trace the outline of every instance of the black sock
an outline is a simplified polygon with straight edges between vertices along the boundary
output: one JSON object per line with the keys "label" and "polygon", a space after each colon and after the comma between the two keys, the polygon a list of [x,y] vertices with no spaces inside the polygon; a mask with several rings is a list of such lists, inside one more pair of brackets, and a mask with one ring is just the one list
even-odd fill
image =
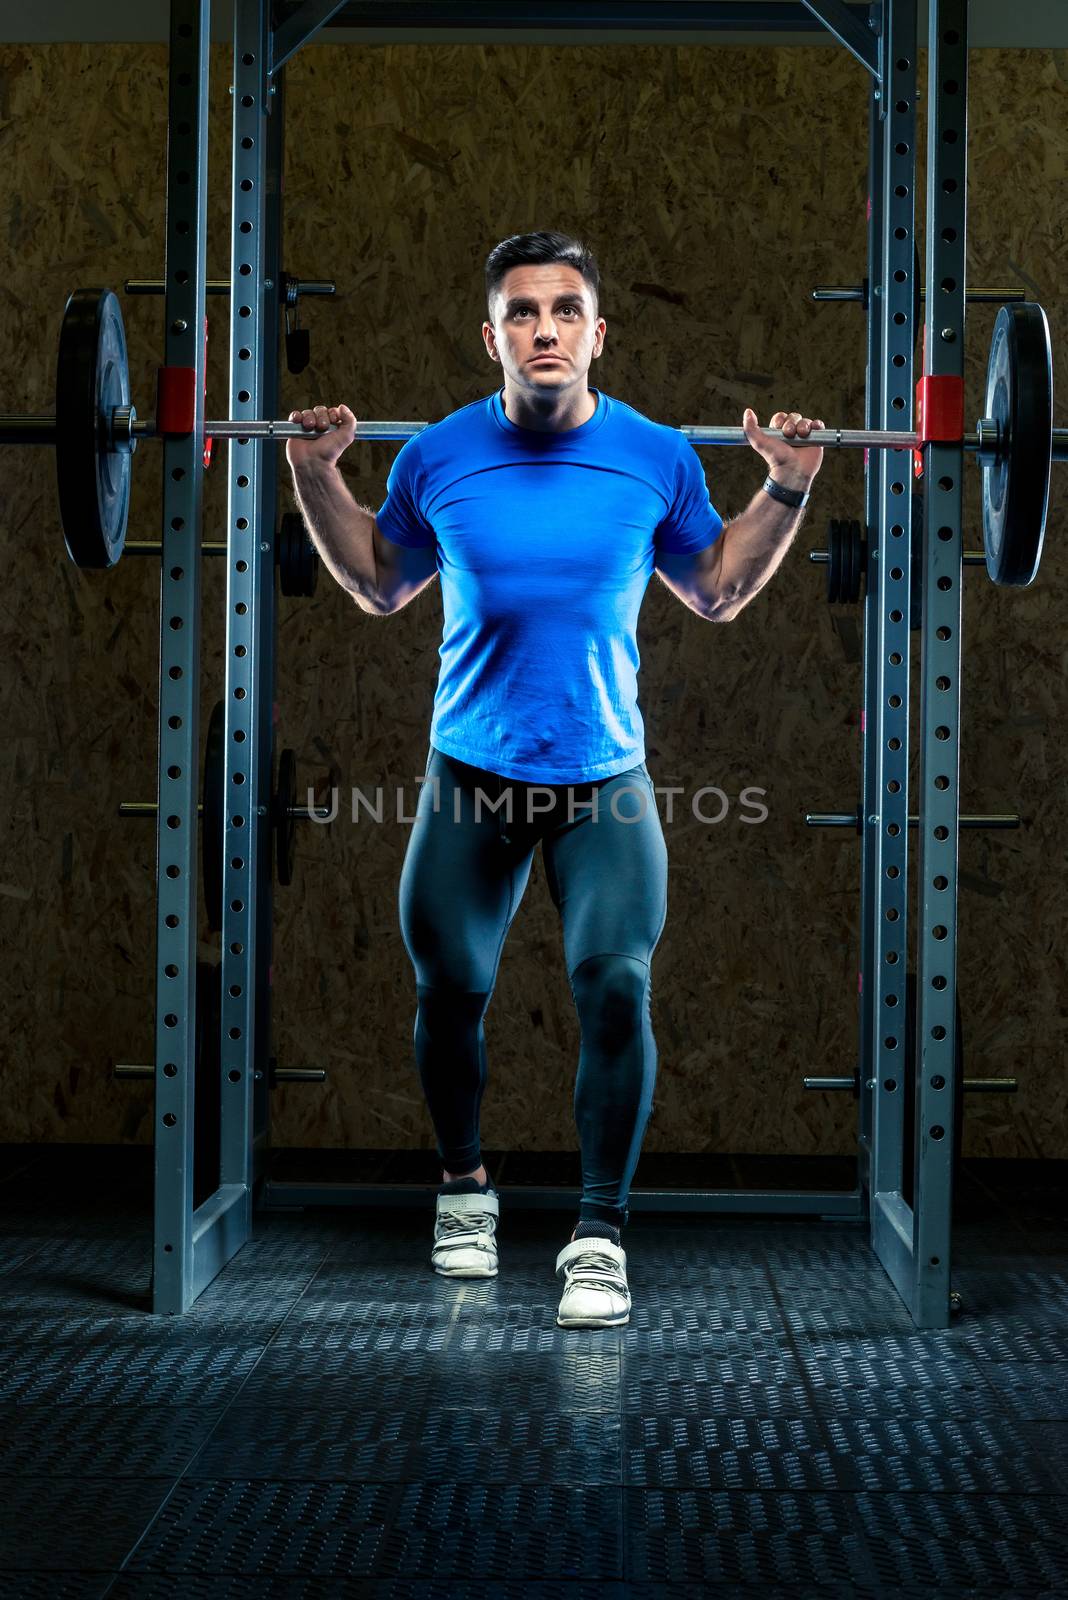
{"label": "black sock", "polygon": [[492,1181],[488,1176],[485,1184],[478,1183],[474,1178],[469,1177],[443,1182],[439,1187],[439,1192],[448,1194],[481,1193],[494,1192]]}
{"label": "black sock", "polygon": [[621,1229],[607,1222],[596,1219],[580,1220],[575,1231],[575,1241],[587,1238],[607,1238],[617,1245],[621,1245]]}

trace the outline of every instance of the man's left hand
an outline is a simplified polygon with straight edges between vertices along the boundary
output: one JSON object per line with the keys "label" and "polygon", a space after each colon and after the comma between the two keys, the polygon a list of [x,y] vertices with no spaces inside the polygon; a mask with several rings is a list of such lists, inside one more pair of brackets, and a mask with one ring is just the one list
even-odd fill
{"label": "man's left hand", "polygon": [[776,412],[770,419],[768,428],[781,429],[785,439],[770,438],[759,425],[755,412],[750,408],[745,409],[742,424],[749,443],[765,461],[776,481],[786,488],[806,491],[822,466],[823,450],[819,446],[801,447],[786,443],[785,438],[805,438],[814,429],[822,430],[827,425],[821,420],[808,418],[799,413]]}

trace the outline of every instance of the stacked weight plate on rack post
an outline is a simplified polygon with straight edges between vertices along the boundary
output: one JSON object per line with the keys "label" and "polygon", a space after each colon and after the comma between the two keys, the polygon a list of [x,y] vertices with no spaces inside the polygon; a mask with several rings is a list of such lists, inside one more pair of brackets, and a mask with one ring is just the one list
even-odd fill
{"label": "stacked weight plate on rack post", "polygon": [[[213,707],[208,724],[203,771],[200,838],[202,843],[204,906],[209,929],[216,933],[222,928],[223,860],[222,856],[225,711],[224,702],[217,701]],[[271,831],[274,869],[278,884],[286,888],[293,883],[295,851],[295,823],[300,820],[330,820],[329,807],[297,805],[296,753],[290,748],[281,750],[273,777],[268,815]],[[155,817],[159,808],[156,802],[121,802],[117,812],[122,818]],[[336,786],[337,775],[332,771],[327,784]]]}

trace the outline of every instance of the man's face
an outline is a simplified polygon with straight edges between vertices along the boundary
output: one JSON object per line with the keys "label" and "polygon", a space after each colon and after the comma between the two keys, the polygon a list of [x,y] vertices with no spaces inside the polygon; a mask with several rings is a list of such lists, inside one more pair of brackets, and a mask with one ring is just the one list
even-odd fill
{"label": "man's face", "polygon": [[512,385],[529,393],[557,393],[578,383],[583,387],[592,360],[601,355],[607,324],[597,314],[590,289],[578,269],[560,263],[514,266],[505,274],[489,308],[493,320],[484,322],[482,333],[491,358],[499,360]]}

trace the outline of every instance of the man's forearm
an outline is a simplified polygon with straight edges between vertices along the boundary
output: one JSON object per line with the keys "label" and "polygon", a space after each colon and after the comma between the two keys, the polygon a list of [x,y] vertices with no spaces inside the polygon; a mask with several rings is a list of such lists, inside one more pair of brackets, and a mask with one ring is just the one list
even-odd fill
{"label": "man's forearm", "polygon": [[[762,488],[757,491],[745,512],[727,524],[721,536],[722,547],[719,566],[715,574],[715,592],[708,597],[710,612],[719,620],[731,620],[763,588],[778,568],[804,519],[805,508],[792,508],[775,500]],[[803,488],[803,484],[789,486]]]}
{"label": "man's forearm", "polygon": [[377,613],[383,608],[378,588],[373,535],[373,513],[356,503],[335,464],[322,467],[309,464],[293,471],[293,478],[297,501],[314,544],[327,568],[338,583],[355,598],[363,610]]}

